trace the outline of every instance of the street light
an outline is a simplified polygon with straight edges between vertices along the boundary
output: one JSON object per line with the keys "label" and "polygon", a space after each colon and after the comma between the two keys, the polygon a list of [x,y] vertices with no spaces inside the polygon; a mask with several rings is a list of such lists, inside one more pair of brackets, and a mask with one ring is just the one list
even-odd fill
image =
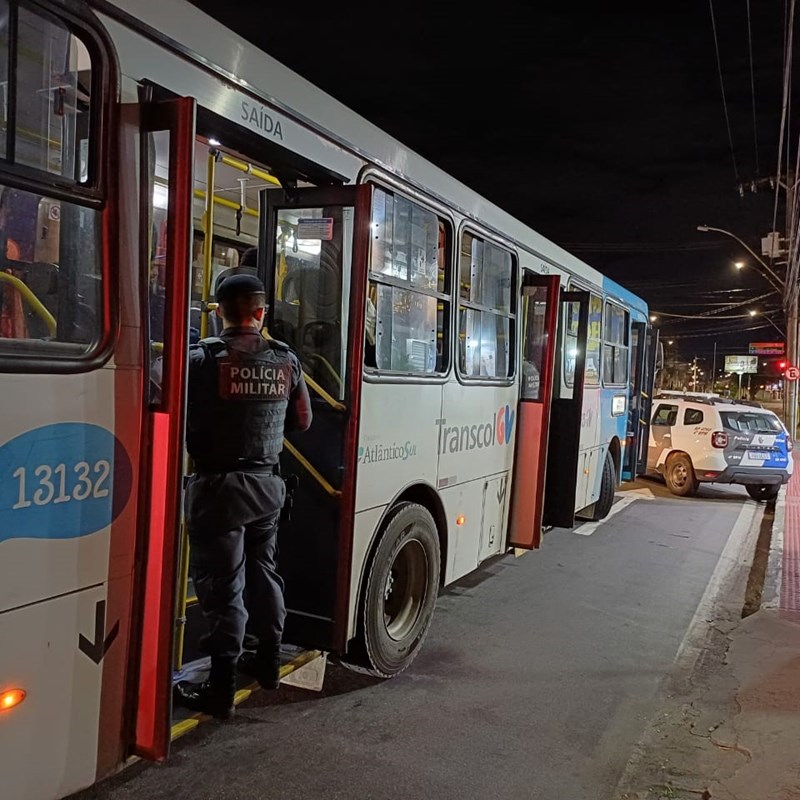
{"label": "street light", "polygon": [[[728,236],[736,241],[749,252],[764,269],[770,277],[768,279],[773,285],[773,287],[779,290],[783,290],[784,286],[784,281],[776,275],[773,271],[747,244],[734,234],[729,231],[722,229],[705,225],[698,225],[697,230],[703,232],[717,232]],[[739,264],[743,262],[737,262],[737,269]],[[773,279],[777,284],[776,286],[773,282]]]}
{"label": "street light", "polygon": [[742,269],[746,266],[745,262],[741,261],[738,261],[734,263],[734,265],[737,270],[741,270]]}
{"label": "street light", "polygon": [[674,344],[674,341],[672,340],[668,340],[667,344],[671,346],[672,345]]}
{"label": "street light", "polygon": [[751,309],[749,312],[749,314],[751,317],[755,317],[758,313],[758,311],[756,310]]}
{"label": "street light", "polygon": [[655,315],[651,315],[650,317],[650,321],[653,323],[657,321],[658,317]]}

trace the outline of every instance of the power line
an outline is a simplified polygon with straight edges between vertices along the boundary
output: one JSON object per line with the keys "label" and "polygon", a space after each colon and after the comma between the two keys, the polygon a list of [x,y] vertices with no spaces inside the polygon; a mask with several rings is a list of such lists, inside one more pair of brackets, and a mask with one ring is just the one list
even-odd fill
{"label": "power line", "polygon": [[752,40],[752,32],[750,6],[750,0],[746,0],[747,14],[749,54],[751,87],[753,122],[755,157],[755,166],[756,176],[760,175],[759,153],[757,131],[756,105],[754,75]]}
{"label": "power line", "polygon": [[[702,333],[683,333],[669,336],[674,340],[704,338],[723,335],[733,331],[729,329],[725,329],[723,330],[706,332]],[[769,325],[757,325],[744,328],[735,329],[744,332],[764,329],[770,327]]]}
{"label": "power line", "polygon": [[724,239],[699,242],[664,243],[622,242],[563,242],[559,243],[561,247],[569,251],[576,252],[630,252],[634,253],[643,252],[685,252],[714,250],[727,243]]}
{"label": "power line", "polygon": [[[713,0],[709,0],[709,6],[710,10],[717,62],[723,105],[732,160],[736,183],[739,183],[739,174],[735,154],[729,115],[724,85],[719,46],[716,23],[713,6]],[[779,162],[779,173],[780,171],[780,160]]]}

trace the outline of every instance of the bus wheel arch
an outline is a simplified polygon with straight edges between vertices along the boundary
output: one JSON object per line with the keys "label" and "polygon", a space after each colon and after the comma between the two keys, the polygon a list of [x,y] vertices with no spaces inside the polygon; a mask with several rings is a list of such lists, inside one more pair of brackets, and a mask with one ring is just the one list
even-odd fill
{"label": "bus wheel arch", "polygon": [[622,461],[621,454],[621,443],[617,436],[613,436],[609,444],[608,451],[610,453],[613,463],[616,478],[618,483],[621,473],[621,465]]}
{"label": "bus wheel arch", "polygon": [[[615,457],[614,439],[603,454],[603,462],[599,495],[597,500],[591,508],[589,519],[593,521],[603,520],[610,512],[619,480],[618,463],[618,456]],[[620,448],[617,442],[617,450]]]}
{"label": "bus wheel arch", "polygon": [[357,634],[342,662],[347,666],[372,675],[389,678],[405,670],[416,656],[429,629],[444,572],[446,531],[444,511],[436,493],[429,487],[417,484],[404,490],[387,508],[373,538],[361,577],[359,589],[359,605],[356,623]]}

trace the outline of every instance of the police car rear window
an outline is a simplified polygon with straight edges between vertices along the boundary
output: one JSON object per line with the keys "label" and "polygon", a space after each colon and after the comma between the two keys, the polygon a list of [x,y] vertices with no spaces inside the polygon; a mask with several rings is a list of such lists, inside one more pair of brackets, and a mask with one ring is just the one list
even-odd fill
{"label": "police car rear window", "polygon": [[745,412],[721,411],[721,416],[724,427],[734,431],[765,433],[774,433],[781,432],[782,428],[778,419],[771,415],[761,413]]}

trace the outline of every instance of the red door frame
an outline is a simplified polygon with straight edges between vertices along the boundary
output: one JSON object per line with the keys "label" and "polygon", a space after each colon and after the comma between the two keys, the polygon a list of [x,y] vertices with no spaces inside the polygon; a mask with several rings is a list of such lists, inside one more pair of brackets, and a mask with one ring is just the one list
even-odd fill
{"label": "red door frame", "polygon": [[[175,626],[175,596],[182,494],[184,417],[188,328],[187,318],[194,180],[194,148],[196,105],[193,97],[142,105],[143,133],[169,131],[169,189],[166,232],[165,304],[161,399],[145,412],[142,470],[142,484],[146,489],[141,532],[145,539],[145,557],[141,583],[143,598],[136,693],[135,753],[147,759],[164,760],[168,754],[171,736],[172,645]],[[150,253],[144,252],[144,276],[149,270]],[[146,341],[144,363],[149,364],[150,341]],[[144,197],[141,208],[149,209],[151,197]]]}

